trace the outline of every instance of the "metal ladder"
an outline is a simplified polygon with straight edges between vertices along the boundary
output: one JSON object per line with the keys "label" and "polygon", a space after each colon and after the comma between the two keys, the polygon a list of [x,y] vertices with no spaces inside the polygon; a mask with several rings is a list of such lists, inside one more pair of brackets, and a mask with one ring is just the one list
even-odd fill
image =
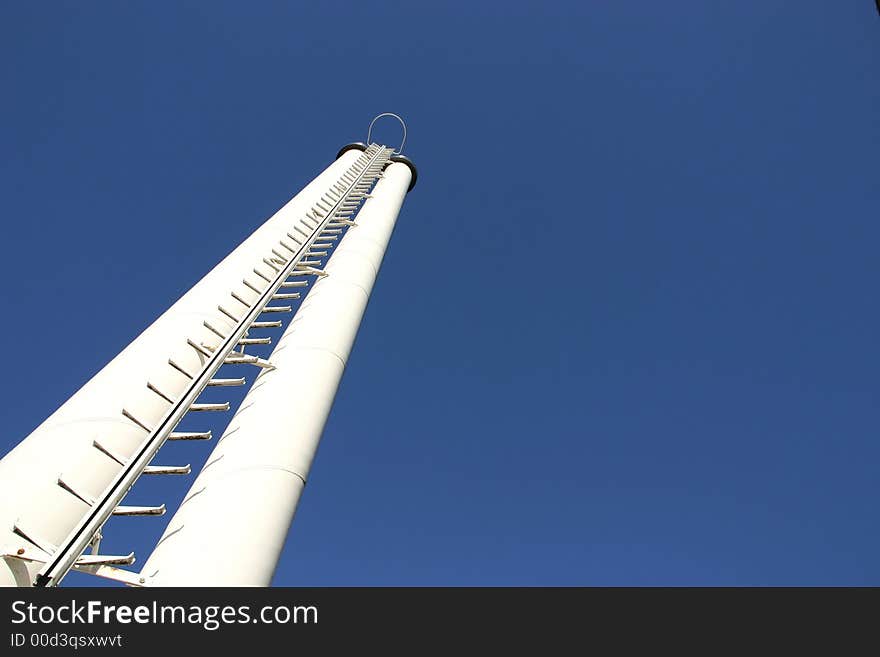
{"label": "metal ladder", "polygon": [[[169,406],[159,423],[152,425],[125,408],[121,409],[123,417],[144,431],[144,438],[131,457],[124,457],[96,438],[91,446],[119,465],[119,472],[99,496],[92,497],[77,486],[75,478],[60,473],[56,485],[88,506],[86,512],[61,543],[55,545],[36,535],[19,520],[13,531],[29,544],[1,556],[44,564],[33,581],[34,586],[56,586],[71,569],[138,586],[144,583],[138,574],[118,567],[134,563],[136,555],[106,555],[99,552],[104,524],[115,515],[157,516],[165,514],[165,506],[134,506],[120,504],[141,475],[185,475],[191,473],[191,466],[151,465],[153,459],[167,440],[209,440],[212,433],[174,431],[188,412],[229,411],[230,403],[198,403],[198,398],[207,387],[245,386],[245,378],[215,378],[223,365],[253,365],[259,368],[273,368],[271,362],[246,352],[247,346],[271,344],[271,337],[250,337],[250,329],[281,328],[281,320],[260,320],[261,315],[290,313],[293,308],[286,303],[300,298],[301,293],[293,290],[308,287],[308,277],[328,275],[320,269],[322,261],[348,228],[355,224],[352,219],[394,153],[393,149],[371,144],[350,167],[290,229],[241,282],[249,293],[259,295],[255,302],[249,302],[235,290],[231,290],[229,302],[216,306],[222,322],[203,321],[203,326],[220,342],[213,345],[186,337],[186,344],[197,353],[201,367],[192,372],[169,357],[168,365],[177,375],[186,377],[184,392],[172,395],[148,380],[147,388]],[[283,305],[269,305],[278,300]]]}

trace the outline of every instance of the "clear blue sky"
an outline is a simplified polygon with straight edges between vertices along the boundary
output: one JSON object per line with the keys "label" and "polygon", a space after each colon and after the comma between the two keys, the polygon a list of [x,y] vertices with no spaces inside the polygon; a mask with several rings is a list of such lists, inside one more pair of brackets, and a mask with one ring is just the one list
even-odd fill
{"label": "clear blue sky", "polygon": [[[5,2],[0,10],[0,211],[4,220],[0,341],[4,346],[2,453],[19,441],[259,224],[322,169],[345,142],[364,138],[369,120],[380,111],[399,111],[410,124],[407,152],[421,169],[418,186],[408,197],[334,408],[275,583],[286,585],[701,585],[880,584],[880,448],[878,418],[880,238],[880,22],[873,1],[593,2],[416,3]],[[161,532],[163,520],[121,518],[108,527],[107,550],[136,550],[143,560]],[[177,506],[189,480],[139,483],[131,499]],[[208,447],[170,445],[162,461],[202,463]],[[390,123],[377,136],[393,142],[398,134]]]}

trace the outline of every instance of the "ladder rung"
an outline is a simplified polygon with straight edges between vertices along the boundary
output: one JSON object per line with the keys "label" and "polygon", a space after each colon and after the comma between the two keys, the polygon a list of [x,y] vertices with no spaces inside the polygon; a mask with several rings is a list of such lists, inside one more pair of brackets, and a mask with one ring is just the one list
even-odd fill
{"label": "ladder rung", "polygon": [[211,431],[207,431],[205,432],[173,432],[168,435],[168,440],[210,440],[212,436]]}
{"label": "ladder rung", "polygon": [[229,364],[251,364],[264,369],[274,369],[275,367],[272,363],[266,360],[253,356],[236,354],[228,356],[224,363]]}
{"label": "ladder rung", "polygon": [[74,570],[128,585],[128,586],[140,588],[144,586],[145,578],[141,577],[140,573],[136,573],[110,565],[103,563],[94,564],[82,563],[74,563],[73,568]]}
{"label": "ladder rung", "polygon": [[281,306],[277,307],[273,306],[267,306],[262,309],[261,313],[283,313],[290,312],[293,308],[290,306]]}
{"label": "ladder rung", "polygon": [[271,344],[271,338],[267,337],[262,338],[243,338],[239,340],[238,345],[264,345]]}
{"label": "ladder rung", "polygon": [[307,287],[308,283],[307,281],[285,281],[281,283],[281,287],[284,288],[303,287]]}
{"label": "ladder rung", "polygon": [[127,506],[121,505],[116,507],[113,511],[113,515],[124,516],[159,516],[164,515],[166,509],[164,504],[157,506]]}
{"label": "ladder rung", "polygon": [[200,345],[196,343],[191,339],[187,339],[187,343],[203,355],[209,358],[213,355],[204,345]]}
{"label": "ladder rung", "polygon": [[227,364],[256,364],[258,359],[257,357],[253,356],[237,354],[230,354],[225,358],[224,363]]}
{"label": "ladder rung", "polygon": [[252,284],[246,279],[242,279],[242,283],[250,289],[258,294],[261,294],[262,292],[261,290]]}
{"label": "ladder rung", "polygon": [[135,561],[134,551],[128,555],[82,555],[76,559],[75,565],[80,566],[111,565],[132,565]]}
{"label": "ladder rung", "polygon": [[73,486],[65,481],[63,475],[58,477],[56,481],[57,485],[81,501],[90,506],[94,505],[95,501],[92,497],[78,490]]}
{"label": "ladder rung", "polygon": [[124,407],[122,410],[123,417],[124,416],[133,422],[138,426],[147,432],[151,434],[152,430],[139,420]]}
{"label": "ladder rung", "polygon": [[188,378],[193,379],[193,375],[192,375],[171,359],[169,359],[168,364],[176,370]]}
{"label": "ladder rung", "polygon": [[13,533],[23,538],[43,552],[48,555],[54,554],[58,548],[57,546],[38,534],[32,531],[32,528],[23,528],[20,523],[20,519],[13,522]]}
{"label": "ladder rung", "polygon": [[216,379],[210,379],[207,384],[207,386],[225,387],[228,386],[240,386],[245,385],[246,381],[244,377],[238,378]]}
{"label": "ladder rung", "polygon": [[234,315],[222,306],[218,306],[218,310],[235,324],[238,324],[240,320]]}
{"label": "ladder rung", "polygon": [[167,402],[173,404],[174,400],[167,395],[161,391],[154,385],[148,381],[147,388],[153,392],[161,398]]}
{"label": "ladder rung", "polygon": [[239,295],[235,292],[231,292],[231,296],[246,307],[248,308],[252,307],[250,306],[252,305],[245,300]]}
{"label": "ladder rung", "polygon": [[116,462],[121,465],[126,465],[126,460],[109,448],[100,443],[97,439],[93,439],[93,446],[97,449]]}
{"label": "ladder rung", "polygon": [[143,471],[143,474],[158,475],[166,474],[171,475],[188,475],[191,471],[191,466],[188,464],[184,466],[163,466],[159,465],[153,466],[146,466]]}
{"label": "ladder rung", "polygon": [[225,411],[229,410],[230,406],[229,402],[222,403],[194,403],[190,405],[189,410],[194,412],[209,411]]}
{"label": "ladder rung", "polygon": [[300,299],[300,293],[277,293],[272,296],[272,300],[296,299]]}
{"label": "ladder rung", "polygon": [[256,321],[251,324],[251,328],[277,328],[282,326],[282,322],[280,321]]}
{"label": "ladder rung", "polygon": [[327,273],[321,270],[314,268],[310,266],[303,266],[303,269],[299,269],[293,272],[291,272],[291,276],[296,275],[315,275],[321,277],[327,276]]}
{"label": "ladder rung", "polygon": [[226,335],[225,335],[206,320],[203,322],[203,326],[209,330],[222,339],[226,339]]}

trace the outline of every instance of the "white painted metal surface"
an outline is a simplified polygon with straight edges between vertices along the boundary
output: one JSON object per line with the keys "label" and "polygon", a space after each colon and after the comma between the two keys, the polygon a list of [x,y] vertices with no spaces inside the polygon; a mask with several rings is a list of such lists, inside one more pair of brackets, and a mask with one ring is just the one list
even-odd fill
{"label": "white painted metal surface", "polygon": [[326,266],[327,276],[317,281],[270,357],[275,369],[261,372],[140,574],[148,585],[201,586],[267,586],[272,578],[358,328],[412,176],[409,168],[403,163],[391,163],[367,200]]}
{"label": "white painted metal surface", "polygon": [[[66,540],[89,511],[92,500],[98,499],[144,442],[144,429],[139,424],[152,428],[169,412],[165,397],[179,399],[189,382],[181,370],[195,371],[204,364],[206,356],[197,350],[214,348],[221,340],[204,323],[229,331],[234,324],[217,306],[228,306],[239,314],[260,295],[241,285],[294,225],[363,155],[357,151],[346,152],[228,256],[4,458],[0,462],[0,550],[9,555],[0,559],[0,585],[28,586],[44,564],[27,559],[32,556],[44,559]],[[108,568],[113,560],[95,558],[80,563],[95,563],[97,568]],[[236,308],[229,292],[236,290],[244,302]],[[128,512],[158,513],[157,507]],[[165,470],[169,474],[182,474],[183,468]],[[155,474],[163,472],[159,466],[152,466]],[[115,563],[127,563],[125,555]],[[114,513],[127,512],[121,506]]]}

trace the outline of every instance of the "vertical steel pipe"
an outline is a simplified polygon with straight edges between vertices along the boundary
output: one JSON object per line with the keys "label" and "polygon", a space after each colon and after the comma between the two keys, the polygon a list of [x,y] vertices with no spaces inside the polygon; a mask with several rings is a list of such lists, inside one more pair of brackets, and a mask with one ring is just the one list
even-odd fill
{"label": "vertical steel pipe", "polygon": [[140,573],[149,586],[266,586],[270,584],[350,352],[405,195],[414,181],[412,165],[400,161],[391,163],[328,262],[324,276],[314,286],[269,358],[275,369],[264,371],[254,384]]}
{"label": "vertical steel pipe", "polygon": [[[340,154],[339,158],[224,259],[33,432],[0,460],[0,548],[15,554],[34,545],[12,530],[15,525],[26,526],[32,537],[48,547],[60,544],[90,508],[85,498],[95,498],[113,480],[121,466],[110,453],[121,460],[128,459],[143,439],[143,429],[120,413],[126,407],[141,423],[153,425],[167,411],[166,401],[146,386],[149,382],[168,396],[176,398],[187,381],[169,366],[169,358],[183,366],[198,367],[198,356],[186,340],[212,339],[203,323],[207,321],[223,327],[224,317],[218,317],[218,304],[228,304],[230,291],[242,286],[242,281],[285,234],[291,222],[298,220],[362,154],[355,149]],[[0,561],[0,585],[28,586],[42,564],[4,556]],[[75,482],[75,486],[61,487],[58,479],[63,475]],[[96,448],[94,442],[99,439],[105,451]]]}

